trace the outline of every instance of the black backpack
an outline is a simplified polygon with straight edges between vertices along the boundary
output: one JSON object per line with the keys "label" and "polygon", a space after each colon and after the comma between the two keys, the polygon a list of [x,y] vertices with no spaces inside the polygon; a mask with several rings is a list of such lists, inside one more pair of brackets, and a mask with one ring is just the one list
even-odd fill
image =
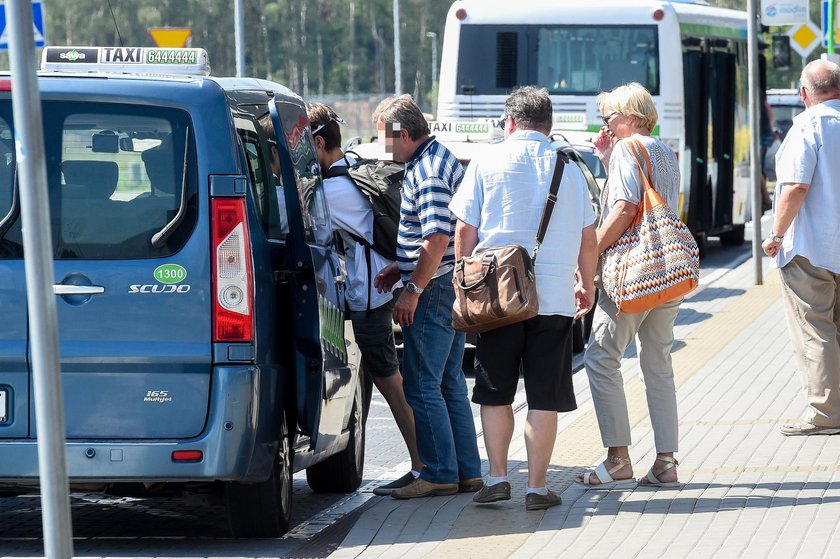
{"label": "black backpack", "polygon": [[348,176],[353,183],[370,202],[374,213],[373,244],[369,243],[365,240],[352,235],[356,241],[392,261],[396,260],[397,235],[402,197],[401,191],[405,172],[405,165],[401,163],[359,158],[354,152],[346,152],[357,157],[357,161],[353,165],[332,167],[325,173],[325,178]]}

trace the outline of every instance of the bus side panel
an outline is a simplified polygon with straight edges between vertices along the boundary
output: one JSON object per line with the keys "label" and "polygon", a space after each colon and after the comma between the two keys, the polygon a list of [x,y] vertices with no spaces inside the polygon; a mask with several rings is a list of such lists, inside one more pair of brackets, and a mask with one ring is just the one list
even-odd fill
{"label": "bus side panel", "polygon": [[712,84],[714,84],[715,94],[711,96],[712,112],[710,121],[712,128],[712,156],[716,163],[717,173],[715,184],[715,196],[713,230],[717,232],[729,229],[733,222],[733,196],[734,130],[736,85],[735,80],[735,55],[727,52],[716,52],[711,55]]}
{"label": "bus side panel", "polygon": [[685,148],[690,161],[688,168],[690,172],[689,182],[688,217],[687,224],[692,232],[696,234],[706,232],[712,224],[712,199],[708,177],[707,155],[708,156],[709,94],[706,54],[700,51],[688,51],[683,54],[684,83],[693,84],[693,88],[686,88],[684,97],[685,113]]}

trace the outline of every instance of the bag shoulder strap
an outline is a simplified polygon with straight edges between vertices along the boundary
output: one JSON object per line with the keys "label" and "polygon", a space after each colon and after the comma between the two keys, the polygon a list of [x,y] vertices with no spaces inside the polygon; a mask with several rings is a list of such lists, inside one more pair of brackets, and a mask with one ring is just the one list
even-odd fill
{"label": "bag shoulder strap", "polygon": [[568,157],[559,150],[557,150],[556,162],[548,194],[537,231],[536,242],[531,259],[535,262],[541,245],[545,237],[552,213],[557,200],[557,196],[564,171],[565,166],[568,161]]}
{"label": "bag shoulder strap", "polygon": [[[640,169],[640,174],[645,189],[651,189],[656,190],[653,184],[652,175],[652,164],[648,152],[642,143],[638,140],[634,139],[630,139],[629,144]],[[643,157],[645,164],[642,163],[642,157]]]}

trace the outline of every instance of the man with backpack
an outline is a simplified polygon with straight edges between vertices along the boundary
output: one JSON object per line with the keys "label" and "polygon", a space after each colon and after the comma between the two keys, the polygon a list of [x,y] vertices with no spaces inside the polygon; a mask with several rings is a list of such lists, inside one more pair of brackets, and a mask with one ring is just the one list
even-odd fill
{"label": "man with backpack", "polygon": [[[356,341],[362,354],[362,366],[387,402],[404,439],[411,459],[412,471],[394,481],[374,489],[376,495],[386,495],[413,482],[418,476],[423,466],[418,454],[413,413],[405,398],[402,377],[395,347],[392,320],[393,302],[391,293],[380,293],[373,288],[372,278],[393,261],[396,244],[396,222],[389,226],[387,211],[377,203],[378,215],[370,199],[376,199],[375,185],[367,183],[374,191],[369,199],[363,192],[361,184],[352,178],[360,174],[375,175],[382,167],[375,162],[358,162],[341,150],[341,135],[339,125],[344,122],[329,106],[319,103],[309,103],[307,109],[317,156],[324,178],[324,189],[333,229],[339,233],[344,247],[345,262],[348,278],[346,297]],[[389,248],[387,240],[379,240],[377,233],[392,228],[393,239]],[[402,175],[400,171],[396,192],[399,193]],[[382,173],[386,181],[389,175]]]}

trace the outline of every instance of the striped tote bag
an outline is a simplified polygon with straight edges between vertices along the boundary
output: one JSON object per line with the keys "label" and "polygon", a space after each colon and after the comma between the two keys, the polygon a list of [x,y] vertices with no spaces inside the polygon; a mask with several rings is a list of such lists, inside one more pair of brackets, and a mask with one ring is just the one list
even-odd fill
{"label": "striped tote bag", "polygon": [[604,252],[602,259],[602,281],[605,292],[616,305],[619,312],[637,313],[646,311],[683,296],[695,289],[699,282],[699,248],[688,228],[657,192],[652,183],[650,157],[643,145],[636,140],[629,140],[632,149],[640,168],[644,192],[635,220],[616,242]]}

